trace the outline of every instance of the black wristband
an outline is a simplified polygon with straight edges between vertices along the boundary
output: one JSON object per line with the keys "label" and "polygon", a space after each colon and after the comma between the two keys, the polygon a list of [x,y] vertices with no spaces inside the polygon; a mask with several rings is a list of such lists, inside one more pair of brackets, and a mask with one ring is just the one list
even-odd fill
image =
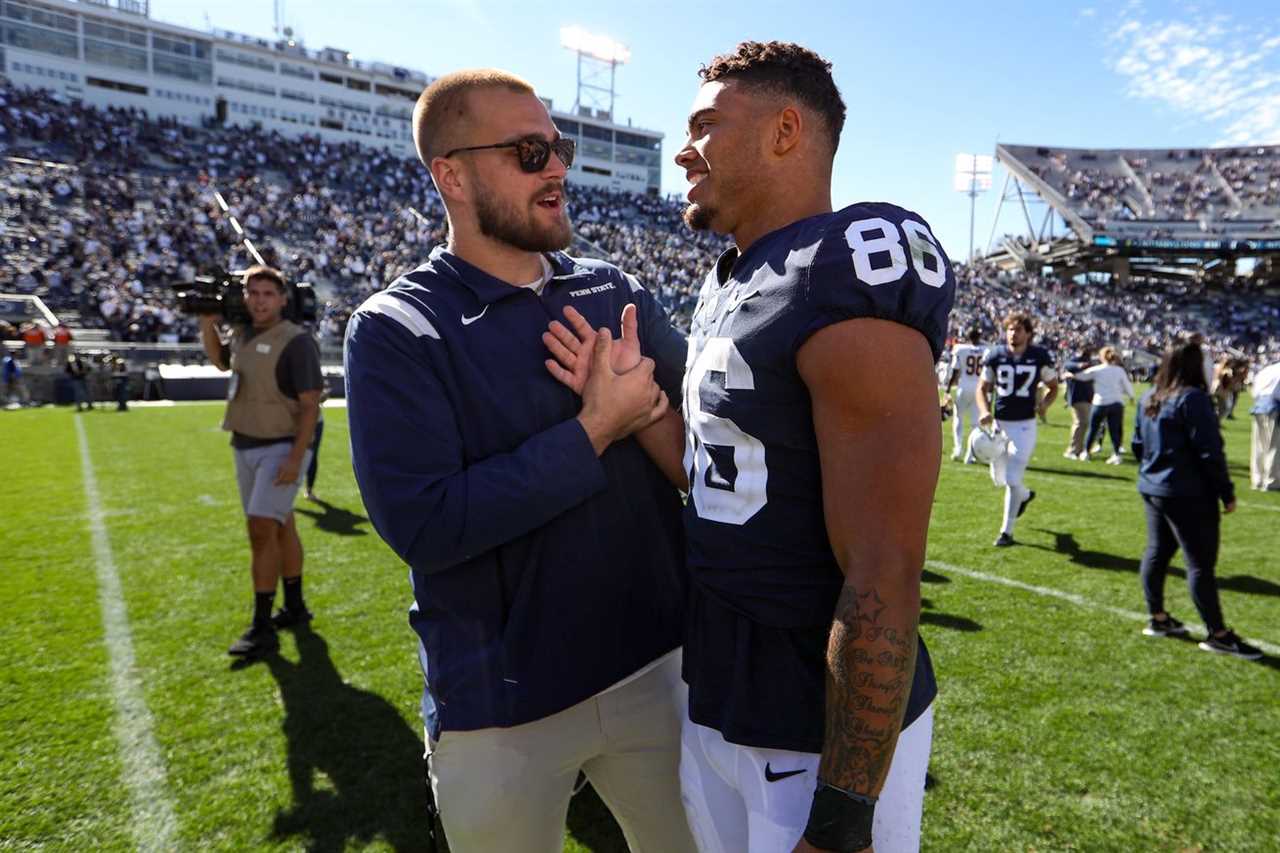
{"label": "black wristband", "polygon": [[820,782],[813,798],[809,818],[802,837],[818,849],[834,851],[838,853],[852,853],[871,846],[875,804],[875,798],[860,796]]}

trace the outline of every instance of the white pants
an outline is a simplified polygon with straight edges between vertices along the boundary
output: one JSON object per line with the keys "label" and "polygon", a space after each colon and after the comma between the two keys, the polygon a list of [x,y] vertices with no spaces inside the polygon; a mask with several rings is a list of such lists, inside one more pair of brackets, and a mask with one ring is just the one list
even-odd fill
{"label": "white pants", "polygon": [[1018,421],[997,420],[998,428],[1007,435],[1011,442],[1008,455],[997,458],[991,467],[992,480],[997,486],[1022,485],[1024,476],[1037,442],[1037,425],[1035,419]]}
{"label": "white pants", "polygon": [[1016,421],[997,420],[1000,430],[1008,436],[1010,443],[1008,454],[997,458],[991,465],[991,474],[994,484],[1005,487],[1002,521],[1002,532],[1012,535],[1016,522],[1018,510],[1031,492],[1022,483],[1037,442],[1037,422],[1033,419]]}
{"label": "white pants", "polygon": [[[816,784],[820,754],[748,747],[727,742],[718,731],[684,719],[680,771],[682,800],[700,853],[789,853],[804,833]],[[873,827],[873,842],[876,853],[915,853],[919,848],[925,777],[932,743],[933,705],[900,734],[885,785],[877,803]],[[773,775],[774,781],[766,780],[766,772]]]}
{"label": "white pants", "polygon": [[977,389],[960,386],[957,390],[954,399],[955,409],[953,419],[953,457],[960,457],[966,453],[966,444],[969,431],[978,424],[978,412],[976,403]]}
{"label": "white pants", "polygon": [[1280,414],[1254,414],[1251,435],[1251,487],[1261,491],[1272,490],[1280,490],[1280,429],[1278,425]]}

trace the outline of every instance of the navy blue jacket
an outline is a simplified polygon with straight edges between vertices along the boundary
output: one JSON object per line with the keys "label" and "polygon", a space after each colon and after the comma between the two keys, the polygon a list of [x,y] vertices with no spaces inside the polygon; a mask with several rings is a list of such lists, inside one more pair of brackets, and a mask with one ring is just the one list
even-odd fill
{"label": "navy blue jacket", "polygon": [[1148,391],[1139,402],[1132,446],[1134,454],[1140,465],[1138,487],[1140,493],[1154,496],[1216,498],[1227,504],[1234,499],[1234,488],[1228,472],[1222,437],[1213,404],[1207,392],[1199,389],[1189,389],[1164,402],[1155,418],[1145,414],[1147,403],[1154,391]]}
{"label": "navy blue jacket", "polygon": [[[1066,384],[1066,400],[1068,404],[1073,405],[1080,403],[1091,403],[1093,395],[1093,385],[1092,381],[1081,379],[1067,379]],[[1064,369],[1068,373],[1079,374],[1094,364],[1091,360],[1078,357],[1067,362]]]}
{"label": "navy blue jacket", "polygon": [[645,354],[676,368],[659,370],[657,380],[677,404],[685,343],[648,292],[634,279],[606,263],[548,254],[554,273],[541,294],[500,281],[438,247],[426,264],[366,301],[349,321],[345,349],[346,382],[354,471],[367,511],[377,531],[410,567],[416,602],[409,616],[426,652],[428,732],[518,725],[559,712],[617,682],[680,644],[686,592],[679,496],[633,438],[614,443],[598,460],[578,420],[581,400],[547,373],[541,333],[571,303],[596,327],[609,326],[617,337],[623,305],[636,303]]}

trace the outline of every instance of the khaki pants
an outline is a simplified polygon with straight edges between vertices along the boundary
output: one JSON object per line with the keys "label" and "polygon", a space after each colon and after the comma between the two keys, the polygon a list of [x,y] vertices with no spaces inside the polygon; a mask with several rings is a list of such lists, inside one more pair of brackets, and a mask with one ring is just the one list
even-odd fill
{"label": "khaki pants", "polygon": [[687,690],[680,676],[680,655],[676,653],[642,676],[549,717],[515,727],[446,732],[431,746],[430,779],[452,853],[559,853],[563,850],[566,815],[579,769],[583,770],[622,828],[630,850],[639,853],[694,853],[696,848],[684,814],[679,785],[681,723],[687,704]]}
{"label": "khaki pants", "polygon": [[1088,426],[1092,406],[1090,402],[1071,403],[1072,421],[1068,451],[1077,455],[1087,449],[1083,445]]}
{"label": "khaki pants", "polygon": [[1280,430],[1277,425],[1280,415],[1274,414],[1254,414],[1251,441],[1251,484],[1254,489],[1262,491],[1273,490],[1280,490]]}

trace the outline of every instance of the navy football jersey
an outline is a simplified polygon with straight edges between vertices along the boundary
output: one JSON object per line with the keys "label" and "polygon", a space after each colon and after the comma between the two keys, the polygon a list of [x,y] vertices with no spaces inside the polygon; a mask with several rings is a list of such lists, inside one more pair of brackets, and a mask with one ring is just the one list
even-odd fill
{"label": "navy football jersey", "polygon": [[1037,389],[1040,383],[1052,382],[1057,376],[1054,362],[1048,351],[1039,346],[1029,345],[1021,355],[1016,355],[1004,343],[989,350],[983,362],[983,380],[993,384],[994,414],[997,419],[1014,421],[1034,419],[1036,415]]}
{"label": "navy football jersey", "polygon": [[[921,217],[890,204],[864,203],[798,221],[759,239],[742,254],[730,248],[706,277],[691,324],[682,404],[687,426],[685,466],[691,480],[686,520],[690,572],[695,582],[684,656],[691,720],[720,730],[729,741],[751,746],[819,752],[823,741],[825,648],[843,578],[825,528],[820,461],[809,392],[796,366],[796,355],[809,336],[828,325],[855,318],[880,318],[902,323],[924,334],[936,360],[941,351],[956,287],[951,265]],[[931,667],[922,645],[907,723],[923,711],[936,691]]]}

